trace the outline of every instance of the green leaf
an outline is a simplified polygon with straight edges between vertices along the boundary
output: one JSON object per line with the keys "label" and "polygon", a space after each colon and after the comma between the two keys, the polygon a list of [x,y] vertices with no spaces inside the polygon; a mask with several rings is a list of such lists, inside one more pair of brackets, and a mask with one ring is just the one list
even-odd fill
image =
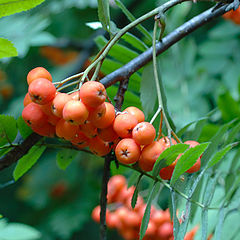
{"label": "green leaf", "polygon": [[231,149],[233,146],[233,144],[231,144],[222,149],[217,152],[211,159],[208,163],[207,166],[207,168],[209,168],[213,166],[219,162]]}
{"label": "green leaf", "polygon": [[59,151],[58,150],[57,156],[57,160],[56,158],[57,164],[57,165],[60,169],[65,170],[70,164],[76,155],[77,155],[78,151],[71,149],[63,149]]}
{"label": "green leaf", "polygon": [[[110,56],[114,58],[118,61],[124,64],[127,63],[138,56],[139,54],[136,52],[132,50],[127,47],[120,44],[115,44],[111,49],[108,54]],[[102,36],[97,36],[99,37],[95,38],[95,41],[99,47],[102,47],[106,45],[108,41],[107,40],[107,39]]]}
{"label": "green leaf", "polygon": [[18,55],[17,51],[12,42],[6,39],[2,38],[0,38],[0,58],[9,57],[13,57]]}
{"label": "green leaf", "polygon": [[229,203],[234,195],[234,194],[236,190],[237,189],[239,188],[240,180],[240,175],[238,176],[233,180],[235,180],[232,184],[232,186],[228,191],[226,194],[225,199],[224,201]]}
{"label": "green leaf", "polygon": [[197,122],[193,132],[191,135],[191,139],[198,139],[201,134],[203,128],[206,124],[207,120],[207,118],[203,118],[198,121]]}
{"label": "green leaf", "polygon": [[226,141],[225,145],[232,143],[235,139],[236,135],[240,132],[240,122],[235,126],[234,126],[229,135]]}
{"label": "green leaf", "polygon": [[[226,92],[220,95],[218,99],[218,106],[222,114],[222,118],[226,121],[231,121],[231,120],[240,116],[240,108],[239,103],[235,100],[233,98],[229,92],[227,90]],[[232,107],[229,107],[230,106]]]}
{"label": "green leaf", "polygon": [[207,162],[215,151],[217,150],[218,146],[218,145],[222,140],[224,135],[227,131],[229,127],[232,123],[232,122],[225,124],[222,126],[220,128],[217,132],[210,140],[211,143],[208,148],[203,155],[201,159],[201,165],[204,166],[208,163]]}
{"label": "green leaf", "polygon": [[32,132],[32,130],[25,122],[22,117],[21,115],[17,120],[17,126],[19,131],[21,135],[24,139],[28,137]]}
{"label": "green leaf", "polygon": [[[137,19],[132,15],[132,14],[124,5],[120,0],[115,0],[116,5],[121,9],[128,19],[132,22]],[[151,34],[140,24],[135,27],[143,34],[143,37],[144,35],[147,39],[147,43],[150,44],[151,44],[152,40]]]}
{"label": "green leaf", "polygon": [[18,130],[17,132],[16,119],[15,121],[14,117],[5,115],[0,115],[0,146],[1,146],[7,143],[12,143],[15,139],[17,135]]}
{"label": "green leaf", "polygon": [[102,24],[103,28],[107,31],[110,32],[110,15],[109,4],[109,0],[98,0],[98,15],[99,19]]}
{"label": "green leaf", "polygon": [[203,240],[207,239],[208,225],[208,209],[203,209],[202,212],[202,240]]}
{"label": "green leaf", "polygon": [[43,2],[45,0],[0,0],[0,18],[6,16],[23,11],[26,11],[30,9],[35,7]]}
{"label": "green leaf", "polygon": [[[181,144],[172,145],[171,147],[167,148],[161,153],[156,162],[154,165],[153,172],[153,176],[155,177],[159,174],[160,168],[161,167],[165,167],[169,165],[173,162],[175,161],[179,154],[183,153],[188,147],[189,149],[189,145],[179,143]],[[165,161],[162,161],[163,160]]]}
{"label": "green leaf", "polygon": [[221,239],[221,235],[223,227],[224,220],[225,216],[225,210],[222,206],[222,209],[221,207],[218,213],[218,219],[215,230],[214,234],[214,238],[212,239],[216,240]]}
{"label": "green leaf", "polygon": [[174,190],[171,190],[171,204],[172,212],[173,224],[173,228],[174,238],[176,238],[178,234],[179,230],[180,223],[179,222],[177,215],[177,199],[176,194]]}
{"label": "green leaf", "polygon": [[174,170],[173,173],[171,180],[170,185],[173,185],[180,176],[181,175],[194,165],[197,160],[203,153],[206,149],[208,147],[209,143],[204,143],[191,148],[189,148],[178,160]]}
{"label": "green leaf", "polygon": [[149,193],[150,191],[148,198],[145,211],[144,214],[141,224],[140,231],[140,240],[142,240],[144,236],[147,229],[150,217],[151,208],[151,204],[153,200],[158,192],[160,188],[160,186],[159,182],[154,182],[153,186],[149,189]]}
{"label": "green leaf", "polygon": [[30,169],[37,161],[41,156],[45,150],[47,148],[44,146],[33,146],[26,155],[23,156],[18,162],[14,170],[13,175],[15,181],[16,181]]}
{"label": "green leaf", "polygon": [[127,33],[123,35],[121,39],[122,39],[134,47],[142,52],[146,51],[148,48],[141,40],[132,34],[127,32]]}
{"label": "green leaf", "polygon": [[135,188],[135,190],[132,197],[131,201],[131,205],[133,209],[134,209],[137,202],[138,195],[139,189],[139,184],[141,179],[143,175],[142,173],[138,178]]}
{"label": "green leaf", "polygon": [[146,116],[150,115],[153,112],[156,100],[157,100],[157,94],[156,90],[154,77],[153,70],[153,65],[154,64],[150,63],[143,68],[141,85],[140,90],[140,99],[142,103],[143,110]]}
{"label": "green leaf", "polygon": [[184,212],[185,216],[184,214],[184,221],[180,224],[179,229],[176,240],[180,240],[184,239],[184,237],[186,233],[189,221],[190,220],[191,210],[192,203],[189,201],[187,201],[186,208]]}
{"label": "green leaf", "polygon": [[24,224],[16,223],[10,223],[0,231],[0,239],[3,240],[35,240],[40,239],[41,235],[41,233],[32,227]]}

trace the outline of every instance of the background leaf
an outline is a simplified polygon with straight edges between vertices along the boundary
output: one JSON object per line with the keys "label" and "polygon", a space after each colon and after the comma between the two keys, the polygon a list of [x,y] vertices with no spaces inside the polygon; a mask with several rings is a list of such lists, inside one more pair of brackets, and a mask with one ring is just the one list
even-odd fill
{"label": "background leaf", "polygon": [[73,160],[75,156],[76,156],[78,152],[76,150],[70,149],[63,149],[59,151],[58,150],[56,161],[57,161],[57,165],[60,169],[65,170]]}
{"label": "background leaf", "polygon": [[15,139],[17,135],[17,131],[16,120],[15,121],[14,117],[5,115],[0,115],[0,146],[1,146],[7,143],[12,143]]}
{"label": "background leaf", "polygon": [[6,39],[2,38],[0,38],[0,58],[9,57],[17,56],[18,55],[17,51],[12,42]]}
{"label": "background leaf", "polygon": [[37,161],[43,153],[45,151],[46,147],[44,146],[33,146],[26,155],[23,156],[18,162],[14,170],[13,175],[15,181],[16,181],[32,167]]}
{"label": "background leaf", "polygon": [[6,16],[23,11],[26,11],[30,9],[35,7],[45,1],[43,0],[16,0],[18,1],[10,0],[0,0],[0,18]]}
{"label": "background leaf", "polygon": [[109,4],[109,0],[98,0],[98,15],[100,22],[101,22],[104,29],[109,32],[110,30],[110,15]]}

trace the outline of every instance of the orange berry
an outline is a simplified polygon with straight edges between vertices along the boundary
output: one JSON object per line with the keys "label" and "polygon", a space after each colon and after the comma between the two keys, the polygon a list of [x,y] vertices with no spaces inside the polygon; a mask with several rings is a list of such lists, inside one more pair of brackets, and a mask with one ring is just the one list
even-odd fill
{"label": "orange berry", "polygon": [[127,112],[135,117],[138,121],[138,123],[143,122],[145,119],[144,113],[139,109],[133,106],[127,108],[122,112]]}
{"label": "orange berry", "polygon": [[10,99],[8,98],[12,97],[14,90],[13,85],[9,83],[5,83],[4,85],[0,87],[0,94],[2,95],[3,99]]}
{"label": "orange berry", "polygon": [[77,92],[74,92],[69,95],[72,99],[73,100],[81,101],[80,100],[80,91],[75,91]]}
{"label": "orange berry", "polygon": [[58,117],[52,114],[53,115],[49,115],[48,118],[48,122],[54,126],[56,126],[56,125],[61,118]]}
{"label": "orange berry", "polygon": [[101,120],[104,116],[106,112],[106,104],[105,102],[99,105],[95,108],[90,110],[89,114],[89,118],[88,119],[94,124],[95,121],[96,123],[100,121],[101,121]]}
{"label": "orange berry", "polygon": [[147,229],[145,233],[145,236],[147,237],[150,236],[148,237],[152,236],[152,237],[156,235],[157,228],[155,224],[151,219],[148,224]]}
{"label": "orange berry", "polygon": [[98,135],[97,132],[97,128],[88,120],[86,120],[80,127],[82,132],[89,138],[93,138],[97,136]]}
{"label": "orange berry", "polygon": [[125,138],[127,139],[122,139],[117,145],[115,151],[116,157],[119,162],[126,164],[131,164],[137,162],[139,159],[141,152],[140,146],[132,139],[130,138]]}
{"label": "orange berry", "polygon": [[99,82],[93,81],[88,81],[81,86],[80,91],[80,97],[84,104],[88,105],[87,106],[95,108],[96,107],[104,102],[106,98],[106,91],[104,85]]}
{"label": "orange berry", "polygon": [[118,224],[119,226],[119,221],[118,216],[114,213],[116,212],[108,212],[110,213],[106,215],[106,223],[107,227],[112,228],[110,229],[117,228]]}
{"label": "orange berry", "polygon": [[66,103],[63,109],[63,116],[64,120],[76,125],[82,124],[87,120],[88,116],[88,111],[86,107],[81,101],[71,100]]}
{"label": "orange berry", "polygon": [[88,146],[89,144],[89,138],[85,136],[84,132],[83,134],[79,129],[73,138],[72,137],[71,143],[80,149],[82,149]]}
{"label": "orange berry", "polygon": [[176,163],[177,162],[173,162],[172,164],[166,167],[161,169],[159,175],[162,179],[166,180],[170,180],[172,176],[172,174],[174,170]]}
{"label": "orange berry", "polygon": [[110,126],[106,128],[100,129],[97,130],[98,134],[98,135],[102,140],[106,141],[111,142],[117,139],[118,137],[117,133],[114,131],[113,126],[114,125],[110,125]]}
{"label": "orange berry", "polygon": [[156,161],[160,155],[164,150],[164,146],[160,143],[158,141],[154,141],[154,142],[150,144],[145,146],[142,150],[141,156],[139,160],[139,165],[142,169],[142,170],[146,171],[150,171],[152,170],[154,165]]}
{"label": "orange berry", "polygon": [[51,110],[53,114],[59,117],[62,117],[63,107],[64,109],[65,104],[71,100],[72,100],[71,96],[65,93],[58,93],[53,100],[51,106]]}
{"label": "orange berry", "polygon": [[157,236],[161,239],[166,239],[172,236],[173,234],[173,224],[168,222],[167,222],[165,223],[164,223],[158,228],[157,232]]}
{"label": "orange berry", "polygon": [[108,193],[107,195],[108,203],[111,203],[116,201],[116,198],[117,194],[127,185],[125,177],[121,175],[115,175],[109,179],[108,186]]}
{"label": "orange berry", "polygon": [[100,156],[104,156],[108,154],[111,150],[111,147],[110,147],[108,142],[105,142],[102,140],[97,136],[95,137],[90,139],[89,146],[90,151],[94,153],[96,155]]}
{"label": "orange berry", "polygon": [[56,89],[54,85],[46,79],[44,78],[39,78],[35,80],[29,85],[29,89],[28,89],[30,97],[31,97],[32,101],[38,104],[42,105],[46,104],[50,102],[54,99],[56,93]]}
{"label": "orange berry", "polygon": [[61,138],[65,138],[63,139],[70,141],[75,137],[79,130],[79,127],[75,125],[73,125],[63,119],[60,119],[57,124],[56,127],[56,135]]}
{"label": "orange berry", "polygon": [[22,114],[22,116],[25,122],[31,127],[40,127],[44,125],[47,121],[47,117],[41,109],[40,106],[34,103],[30,103],[23,109]]}
{"label": "orange berry", "polygon": [[50,137],[54,137],[55,135],[55,126],[54,126],[51,124],[47,122],[45,122],[44,125],[43,125],[40,127],[34,127],[33,125],[32,129],[33,131],[42,136]]}
{"label": "orange berry", "polygon": [[132,136],[132,131],[133,129],[138,123],[137,119],[132,115],[128,113],[121,113],[123,114],[119,114],[115,119],[114,124],[113,122],[113,127],[116,133],[122,138],[131,138]]}
{"label": "orange berry", "polygon": [[[201,167],[201,160],[202,154],[197,160],[195,164],[189,169],[185,172],[189,173],[193,173],[199,171]],[[184,144],[188,144],[190,147],[191,148],[196,146],[200,144],[198,142],[189,140],[190,141],[185,141]]]}
{"label": "orange berry", "polygon": [[52,77],[51,75],[45,68],[41,67],[37,67],[33,69],[28,73],[27,78],[28,85],[29,85],[34,81],[39,78],[44,78],[51,82],[52,82]]}
{"label": "orange berry", "polygon": [[40,107],[46,115],[51,116],[49,115],[53,115],[51,109],[51,103],[53,102],[49,102],[49,103],[43,105],[39,105]]}
{"label": "orange berry", "polygon": [[[115,116],[115,109],[113,105],[111,103],[105,102],[104,104],[106,108],[106,111],[104,115],[99,118],[91,118],[91,120],[92,124],[98,128],[106,128],[110,126],[114,122]],[[90,114],[91,116],[91,113]]]}
{"label": "orange berry", "polygon": [[25,108],[29,103],[33,102],[32,101],[29,94],[30,93],[27,93],[24,98],[23,104]]}
{"label": "orange berry", "polygon": [[100,213],[101,209],[100,205],[99,205],[95,207],[92,212],[91,216],[94,221],[98,223],[100,222]]}
{"label": "orange berry", "polygon": [[[165,149],[169,147],[170,147],[170,142],[168,137],[164,137],[158,140],[158,141],[164,148]],[[171,140],[173,145],[177,144],[177,143],[172,137]]]}
{"label": "orange berry", "polygon": [[155,127],[154,129],[153,125],[147,122],[139,122],[134,128],[132,132],[132,136],[133,138],[136,142],[137,143],[141,145],[146,145],[150,144],[154,141],[156,134]]}

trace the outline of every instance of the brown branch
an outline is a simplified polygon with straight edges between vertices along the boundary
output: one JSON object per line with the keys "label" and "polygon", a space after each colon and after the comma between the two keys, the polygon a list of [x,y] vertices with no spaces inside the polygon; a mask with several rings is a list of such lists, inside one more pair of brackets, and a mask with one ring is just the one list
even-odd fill
{"label": "brown branch", "polygon": [[[227,10],[231,10],[235,4],[231,3],[219,7],[219,8],[214,7],[204,12],[193,18],[179,27],[162,39],[162,41],[156,44],[156,51],[157,55],[158,55],[167,50],[171,46],[195,30],[199,28],[209,22],[224,14]],[[112,85],[119,81],[123,81],[124,79],[128,79],[130,76],[152,60],[152,47],[122,67],[101,79],[101,82],[107,87]],[[28,151],[41,137],[34,133],[25,140],[18,146],[14,148],[8,153],[0,159],[0,170],[5,168],[18,161],[21,157],[25,155]],[[222,34],[227,34],[226,32]]]}
{"label": "brown branch", "polygon": [[[159,42],[156,45],[156,55],[159,55],[165,51],[170,47],[183,38],[202,26],[211,21],[222,15],[226,12],[226,8],[230,5],[224,5],[214,10],[215,7],[209,9],[193,18],[182,25],[170,33]],[[108,87],[114,84],[119,81],[123,81],[125,79],[130,77],[134,73],[151,61],[152,61],[152,48],[150,48],[141,54],[137,57],[132,60],[122,67],[102,78],[101,81],[106,87]]]}
{"label": "brown branch", "polygon": [[11,165],[16,162],[22,157],[26,154],[28,153],[28,152],[31,148],[34,145],[42,138],[41,136],[35,133],[33,133],[27,137],[22,143],[17,146],[16,146],[5,155],[4,157],[0,158],[0,170],[1,170]]}

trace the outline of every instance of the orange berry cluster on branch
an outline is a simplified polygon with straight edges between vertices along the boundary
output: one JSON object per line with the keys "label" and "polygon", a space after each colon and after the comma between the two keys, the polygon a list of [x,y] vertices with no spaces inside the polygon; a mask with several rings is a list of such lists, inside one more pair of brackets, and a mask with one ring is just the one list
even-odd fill
{"label": "orange berry cluster on branch", "polygon": [[[43,136],[54,137],[55,135],[68,141],[80,149],[88,147],[91,152],[99,156],[106,156],[113,148],[118,161],[124,164],[132,164],[137,162],[142,170],[147,171],[151,171],[158,157],[164,150],[170,146],[170,142],[168,138],[164,137],[159,140],[155,140],[156,132],[152,124],[144,121],[145,117],[142,111],[135,107],[128,107],[122,112],[116,114],[114,106],[110,102],[105,102],[106,98],[106,89],[102,83],[94,81],[90,81],[83,83],[80,90],[70,94],[58,92],[52,82],[52,76],[47,70],[41,67],[37,67],[29,72],[27,76],[27,80],[29,88],[24,100],[24,108],[22,116],[26,123],[37,133]],[[170,179],[177,160],[170,165],[160,170],[160,176],[164,179]],[[199,170],[201,163],[199,159],[192,168],[187,171],[191,173]],[[190,147],[195,146],[197,142],[192,141],[186,142]],[[172,144],[177,144],[176,140],[172,139]]]}
{"label": "orange berry cluster on branch", "polygon": [[[112,229],[116,229],[121,236],[126,240],[135,240],[139,239],[139,234],[141,223],[144,213],[146,206],[142,197],[138,196],[136,205],[134,209],[131,206],[131,199],[134,192],[134,187],[127,188],[127,185],[125,177],[121,175],[116,175],[109,179],[108,188],[108,193],[107,197],[108,201],[108,206],[106,214],[106,223],[108,227]],[[169,210],[157,210],[153,205],[151,209],[150,220],[143,240],[173,240],[173,224],[171,219]],[[100,221],[100,206],[93,208],[92,215],[93,220],[99,223]],[[194,229],[186,234],[184,240],[193,240],[196,232],[198,228],[194,228]]]}
{"label": "orange berry cluster on branch", "polygon": [[232,21],[236,24],[240,24],[240,7],[239,7],[234,11],[232,10],[228,12],[223,15],[223,18],[228,19]]}

